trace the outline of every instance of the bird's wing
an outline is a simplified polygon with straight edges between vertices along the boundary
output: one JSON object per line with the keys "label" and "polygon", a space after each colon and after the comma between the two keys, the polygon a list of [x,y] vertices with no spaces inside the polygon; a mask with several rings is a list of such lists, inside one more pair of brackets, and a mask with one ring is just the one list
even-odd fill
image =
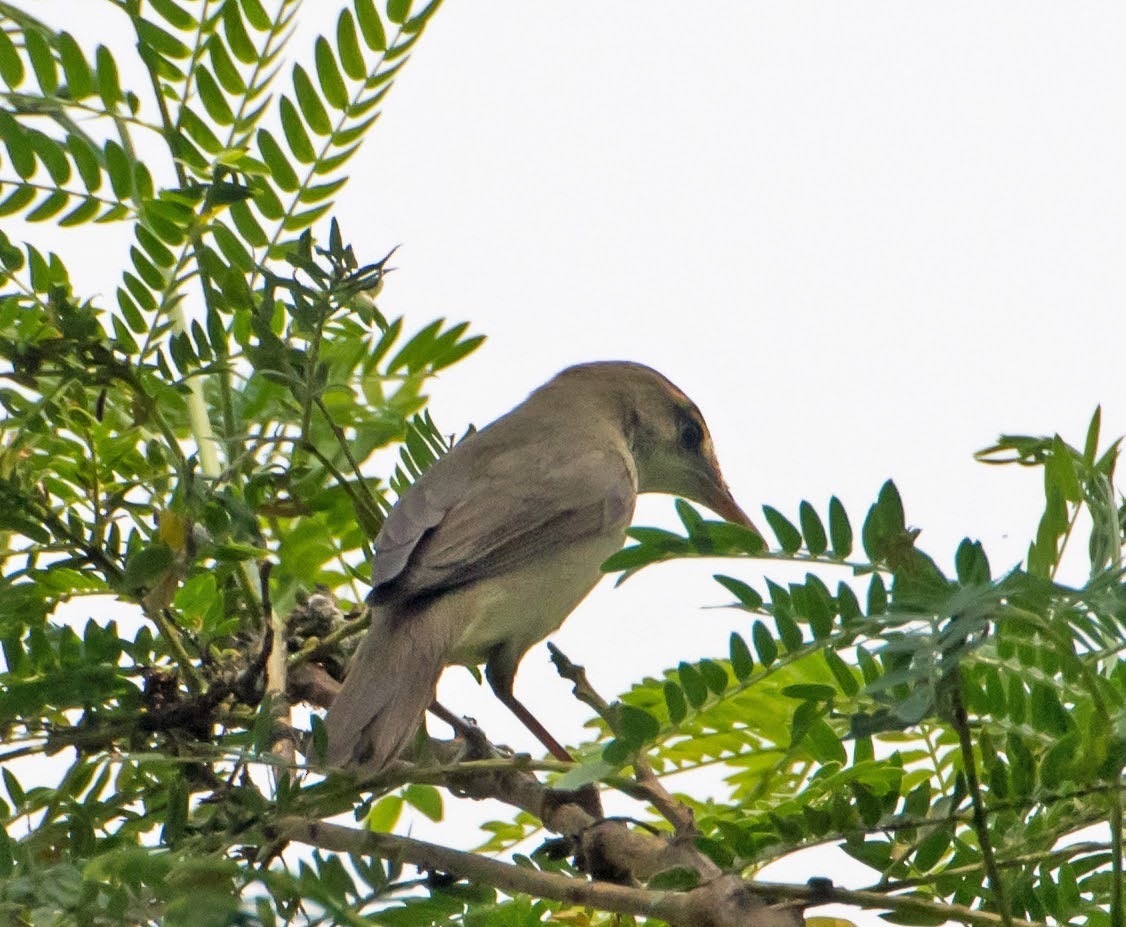
{"label": "bird's wing", "polygon": [[581,539],[624,528],[632,514],[636,493],[635,476],[622,451],[612,447],[572,454],[570,446],[561,450],[556,440],[537,448],[525,445],[502,449],[485,444],[468,448],[461,456],[455,449],[407,492],[388,518],[377,540],[373,564],[373,602],[389,597],[408,599],[444,591],[508,571]]}

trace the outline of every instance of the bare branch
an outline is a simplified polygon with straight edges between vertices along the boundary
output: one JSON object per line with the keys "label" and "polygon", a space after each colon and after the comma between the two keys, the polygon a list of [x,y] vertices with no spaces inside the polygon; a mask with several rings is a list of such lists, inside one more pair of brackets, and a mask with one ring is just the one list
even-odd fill
{"label": "bare branch", "polygon": [[401,859],[424,870],[448,873],[473,882],[490,885],[510,893],[521,893],[620,914],[655,918],[680,927],[697,927],[703,923],[712,927],[795,927],[802,922],[796,907],[773,908],[734,877],[724,876],[689,892],[657,891],[600,882],[592,882],[556,873],[540,871],[406,837],[366,831],[288,816],[277,821],[275,836],[332,851]]}
{"label": "bare branch", "polygon": [[[693,811],[669,793],[652,769],[643,753],[639,751],[632,763],[637,781],[644,794],[660,814],[672,825],[677,836],[686,837],[698,833]],[[583,666],[575,664],[553,644],[548,643],[552,661],[561,677],[573,683],[573,694],[590,707],[616,732],[618,726],[617,713],[612,705],[606,702],[590,683]]]}

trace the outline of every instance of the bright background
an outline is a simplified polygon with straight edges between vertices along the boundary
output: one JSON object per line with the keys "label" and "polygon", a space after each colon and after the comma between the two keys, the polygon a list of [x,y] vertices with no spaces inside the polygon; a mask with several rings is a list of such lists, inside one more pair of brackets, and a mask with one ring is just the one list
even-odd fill
{"label": "bright background", "polygon": [[[1104,405],[1104,435],[1126,432],[1122,363],[1126,251],[1126,7],[1119,3],[714,2],[696,7],[646,0],[578,5],[550,0],[451,0],[435,17],[391,93],[337,210],[346,237],[370,260],[401,242],[380,306],[419,325],[438,315],[470,322],[490,339],[480,351],[436,381],[432,406],[437,422],[451,434],[495,418],[568,363],[630,358],[659,368],[698,402],[709,423],[730,484],[748,512],[767,502],[792,515],[803,497],[821,508],[837,493],[858,522],[885,478],[895,478],[922,547],[946,565],[963,535],[982,539],[997,571],[1018,562],[1036,525],[1040,488],[1035,474],[981,466],[971,456],[1002,432],[1059,433],[1078,445],[1095,404]],[[730,599],[708,576],[731,563],[661,565],[619,587],[600,586],[554,638],[608,696],[683,659],[725,654],[728,634],[749,624],[737,611],[700,609]],[[565,743],[581,740],[586,710],[574,703],[539,647],[524,661],[517,692]],[[443,684],[443,700],[481,721],[493,738],[530,751],[536,745],[490,694],[456,669]],[[39,0],[32,11],[77,33],[125,49],[108,5],[85,0]],[[111,299],[126,242],[102,228],[88,241],[88,262],[70,265],[80,290]],[[504,810],[450,801],[455,826],[415,824],[414,833],[471,847],[479,839],[471,822]],[[854,886],[871,880],[871,873],[828,856],[806,857],[771,876],[799,881],[820,874]],[[333,28],[337,2],[307,0],[295,51],[307,52],[311,30]],[[655,497],[639,506],[639,523],[674,524],[671,500]],[[9,234],[70,248],[61,232],[9,224]],[[737,571],[751,583],[761,579],[750,563]]]}

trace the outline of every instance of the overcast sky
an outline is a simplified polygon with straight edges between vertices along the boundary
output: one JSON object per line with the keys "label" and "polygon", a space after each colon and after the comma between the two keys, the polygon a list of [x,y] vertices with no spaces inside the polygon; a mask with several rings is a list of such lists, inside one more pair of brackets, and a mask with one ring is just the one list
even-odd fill
{"label": "overcast sky", "polygon": [[[922,547],[947,565],[961,536],[981,538],[997,569],[1021,559],[1039,513],[1039,476],[976,464],[971,455],[1003,432],[1058,432],[1078,444],[1095,404],[1103,403],[1105,435],[1126,432],[1122,314],[1126,280],[1126,7],[1120,3],[962,2],[707,3],[450,0],[437,15],[393,90],[337,211],[346,236],[370,259],[401,243],[381,307],[420,325],[439,315],[470,322],[490,339],[480,351],[434,383],[432,411],[446,432],[489,421],[568,363],[625,358],[655,365],[695,399],[708,419],[729,483],[748,512],[766,502],[792,514],[803,497],[821,506],[836,492],[858,521],[886,477],[896,479]],[[605,583],[554,638],[609,695],[684,658],[725,654],[728,634],[749,624],[737,611],[699,609],[730,598],[708,578],[715,564],[659,566],[615,590]],[[566,743],[579,740],[585,711],[569,703],[540,646],[524,662],[516,691]],[[535,744],[491,696],[456,669],[442,687],[447,702],[481,721],[495,738],[529,750]],[[44,0],[31,8],[82,36],[107,25],[103,3]],[[114,283],[93,247],[78,280],[111,296]],[[672,501],[657,497],[638,508],[642,523],[670,523]],[[307,0],[303,16],[324,28],[336,2]],[[757,583],[762,574],[749,563],[738,574]]]}

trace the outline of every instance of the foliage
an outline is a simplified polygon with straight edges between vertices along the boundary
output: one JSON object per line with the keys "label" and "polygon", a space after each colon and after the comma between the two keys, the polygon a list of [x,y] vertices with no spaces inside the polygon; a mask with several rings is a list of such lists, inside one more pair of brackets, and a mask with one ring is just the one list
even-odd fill
{"label": "foliage", "polygon": [[[768,505],[763,511],[778,546],[769,550],[754,533],[735,525],[704,520],[690,505],[678,503],[684,535],[643,527],[629,531],[636,542],[606,563],[626,573],[675,557],[736,557],[804,566],[805,579],[784,584],[765,578],[765,594],[735,576],[715,575],[750,621],[747,633],[732,632],[728,657],[683,664],[635,687],[623,699],[635,718],[614,735],[601,723],[603,748],[592,764],[604,775],[642,749],[654,768],[667,775],[719,765],[729,790],[723,799],[693,800],[704,846],[722,865],[753,871],[802,847],[833,842],[878,873],[873,888],[1040,921],[1109,923],[1121,914],[1121,774],[1126,755],[1123,664],[1122,513],[1112,483],[1120,442],[1098,454],[1099,412],[1095,413],[1082,451],[1055,437],[1004,436],[978,459],[1043,468],[1046,504],[1025,564],[995,577],[982,545],[966,538],[953,554],[953,576],[917,547],[896,487],[886,482],[857,535],[839,499],[830,499],[826,517],[802,501],[796,523]],[[1090,521],[1087,580],[1078,586],[1055,579],[1070,539],[1084,514]],[[1088,827],[1112,823],[1110,843],[1103,828],[1090,840]],[[890,901],[892,921],[918,923],[918,913],[897,917]]]}
{"label": "foliage", "polygon": [[[267,807],[270,791],[239,762],[270,743],[253,656],[269,647],[269,611],[255,562],[269,556],[272,606],[288,612],[304,591],[326,586],[358,602],[369,544],[388,506],[388,485],[373,478],[375,454],[401,447],[400,485],[446,443],[423,410],[427,378],[471,352],[482,339],[439,319],[410,334],[402,319],[386,319],[374,303],[388,266],[359,258],[334,223],[323,248],[310,235],[347,179],[344,170],[378,116],[380,104],[437,5],[391,0],[382,11],[362,0],[340,11],[330,38],[315,38],[311,65],[285,61],[299,6],[296,0],[121,1],[105,12],[129,18],[151,87],[123,88],[116,56],[1,3],[0,214],[56,224],[60,244],[71,226],[126,223],[133,234],[113,306],[82,298],[71,285],[65,257],[0,237],[0,343],[6,384],[0,390],[0,520],[5,558],[0,593],[0,637],[6,666],[0,696],[7,834],[0,841],[0,907],[6,918],[92,923],[147,920],[222,921],[240,905],[235,887],[265,881],[273,897],[255,916],[329,893],[304,886],[341,868],[337,860],[315,860],[299,871],[258,875],[237,865],[222,837]],[[21,784],[10,762],[26,756],[73,757],[59,788]],[[120,618],[73,628],[50,619],[62,603],[98,595]],[[358,873],[379,887],[398,878],[393,870]]]}
{"label": "foliage", "polygon": [[[64,257],[0,237],[0,352],[4,356],[0,437],[0,606],[2,763],[0,910],[11,924],[226,923],[534,924],[611,922],[603,913],[430,874],[415,879],[395,857],[286,850],[270,827],[282,815],[319,819],[351,809],[370,831],[392,831],[405,804],[438,821],[444,809],[430,768],[357,794],[347,777],[306,772],[291,756],[275,722],[282,698],[264,667],[278,656],[291,672],[313,663],[337,676],[362,620],[336,621],[326,589],[346,604],[362,602],[368,547],[391,500],[448,445],[424,409],[427,378],[473,351],[481,339],[439,319],[411,333],[375,305],[388,260],[360,258],[328,215],[390,85],[438,4],[352,0],[304,64],[287,60],[298,0],[105,0],[132,24],[149,87],[122,87],[116,57],[0,1],[0,214],[59,227],[127,223],[133,237],[113,306],[74,293]],[[702,556],[740,561],[715,579],[735,598],[730,651],[645,679],[595,720],[593,740],[554,784],[571,787],[594,781],[629,792],[647,768],[670,788],[681,774],[711,768],[720,784],[710,793],[676,795],[696,816],[695,843],[726,871],[747,876],[803,847],[833,843],[873,870],[871,894],[847,897],[902,923],[940,923],[960,904],[966,921],[1121,923],[1121,774],[1124,761],[1122,515],[1113,485],[1119,443],[1101,450],[1097,412],[1081,449],[1054,437],[1005,436],[980,459],[1042,469],[1045,509],[1023,565],[996,577],[980,543],[963,540],[946,570],[918,547],[896,487],[889,481],[861,523],[834,497],[824,510],[802,501],[794,518],[766,507],[773,542],[677,503],[684,533],[641,527],[605,567],[625,575],[668,559]],[[520,851],[539,823],[525,812],[487,825],[489,851]],[[1070,542],[1088,530],[1086,580],[1066,585],[1058,575]],[[72,628],[56,612],[93,596],[117,618]],[[580,874],[547,848],[513,858],[525,870]],[[19,762],[49,757],[65,768],[58,783],[30,785]],[[642,886],[660,893],[692,888],[696,873],[672,868]],[[800,580],[757,580],[761,567],[806,571]]]}

